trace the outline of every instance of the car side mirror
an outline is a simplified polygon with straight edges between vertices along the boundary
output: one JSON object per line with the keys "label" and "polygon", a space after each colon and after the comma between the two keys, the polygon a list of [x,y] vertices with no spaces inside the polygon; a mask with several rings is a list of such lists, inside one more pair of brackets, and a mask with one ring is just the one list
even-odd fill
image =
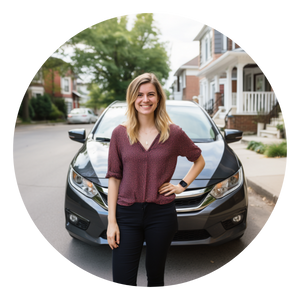
{"label": "car side mirror", "polygon": [[225,129],[224,132],[225,141],[228,143],[236,142],[241,140],[242,139],[243,131],[232,129]]}
{"label": "car side mirror", "polygon": [[86,140],[86,133],[85,129],[72,129],[74,130],[69,130],[68,135],[69,133],[69,138],[74,141],[81,142],[79,143],[84,143]]}

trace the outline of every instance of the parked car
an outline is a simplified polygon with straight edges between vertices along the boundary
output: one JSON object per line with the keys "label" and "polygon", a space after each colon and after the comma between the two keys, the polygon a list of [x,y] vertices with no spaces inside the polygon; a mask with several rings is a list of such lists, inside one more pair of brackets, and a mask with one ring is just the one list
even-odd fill
{"label": "parked car", "polygon": [[97,121],[98,117],[98,116],[94,114],[94,113],[91,109],[83,108],[76,108],[72,110],[71,110],[67,117],[67,121],[69,124],[72,123],[94,123]]}
{"label": "parked car", "polygon": [[[201,244],[216,245],[241,237],[246,229],[246,224],[248,203],[247,188],[244,172],[241,162],[227,143],[239,141],[242,137],[242,131],[225,129],[224,136],[206,112],[197,103],[190,101],[172,101],[167,101],[167,110],[173,122],[181,127],[202,151],[206,164],[202,172],[186,190],[175,198],[179,229],[173,240],[172,245],[192,245]],[[124,121],[127,107],[125,102],[117,101],[108,106],[86,138],[86,133],[84,129],[69,130],[69,137],[73,140],[83,144],[71,162],[67,178],[65,200],[65,223],[67,231],[73,237],[91,244],[107,244],[106,234],[108,209],[107,201],[108,189],[108,179],[105,178],[107,170],[109,143],[113,129]],[[186,174],[193,164],[184,157],[178,157],[178,162],[171,182],[176,185]]]}

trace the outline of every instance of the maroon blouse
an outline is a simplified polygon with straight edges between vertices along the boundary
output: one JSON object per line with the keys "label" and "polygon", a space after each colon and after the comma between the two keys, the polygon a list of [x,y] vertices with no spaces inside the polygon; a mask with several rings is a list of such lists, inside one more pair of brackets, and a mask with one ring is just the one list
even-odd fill
{"label": "maroon blouse", "polygon": [[201,151],[179,126],[171,123],[169,138],[163,143],[159,142],[160,134],[158,134],[147,151],[140,142],[135,143],[131,146],[130,144],[126,128],[120,125],[115,128],[112,134],[109,147],[108,170],[105,178],[114,177],[121,180],[117,202],[120,205],[129,206],[136,202],[153,202],[159,204],[166,204],[172,202],[175,198],[175,194],[167,196],[158,193],[158,190],[161,185],[170,181],[175,170],[178,156],[185,156],[188,160],[193,162],[200,157]]}

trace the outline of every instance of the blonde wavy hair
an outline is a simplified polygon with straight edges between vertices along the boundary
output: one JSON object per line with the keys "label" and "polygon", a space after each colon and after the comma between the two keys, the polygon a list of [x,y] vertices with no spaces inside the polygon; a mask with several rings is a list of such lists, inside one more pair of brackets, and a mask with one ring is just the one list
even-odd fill
{"label": "blonde wavy hair", "polygon": [[155,121],[155,125],[160,134],[159,142],[165,142],[169,137],[169,125],[173,123],[166,110],[166,96],[160,83],[155,75],[151,73],[144,73],[133,80],[128,86],[127,91],[126,100],[128,107],[126,114],[127,116],[126,127],[130,142],[132,144],[136,143],[138,139],[138,133],[140,125],[138,120],[137,113],[135,106],[135,102],[138,96],[139,89],[142,84],[148,83],[152,83],[155,87],[157,92],[158,98],[158,104],[156,109],[154,113]]}

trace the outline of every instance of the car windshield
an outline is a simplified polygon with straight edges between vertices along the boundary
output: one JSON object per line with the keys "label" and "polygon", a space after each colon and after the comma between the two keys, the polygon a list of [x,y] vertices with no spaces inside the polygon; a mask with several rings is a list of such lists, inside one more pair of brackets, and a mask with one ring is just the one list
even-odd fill
{"label": "car windshield", "polygon": [[[191,139],[195,142],[210,142],[215,141],[216,135],[211,123],[207,117],[199,107],[193,106],[167,105],[167,111],[171,119],[174,123],[182,128]],[[96,130],[94,134],[95,139],[110,139],[113,130],[119,125],[126,121],[126,116],[125,114],[128,107],[121,105],[119,106],[114,106],[107,110]]]}

